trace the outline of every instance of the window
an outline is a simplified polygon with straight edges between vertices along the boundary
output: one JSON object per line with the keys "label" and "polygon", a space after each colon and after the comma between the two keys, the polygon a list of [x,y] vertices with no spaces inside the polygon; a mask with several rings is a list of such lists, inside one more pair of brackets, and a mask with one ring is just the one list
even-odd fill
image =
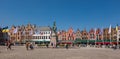
{"label": "window", "polygon": [[32,38],[33,40],[33,35]]}
{"label": "window", "polygon": [[19,36],[19,31],[18,34]]}
{"label": "window", "polygon": [[43,35],[42,38],[43,40]]}
{"label": "window", "polygon": [[50,35],[49,38],[50,40]]}
{"label": "window", "polygon": [[37,39],[39,39],[39,36],[37,36]]}
{"label": "window", "polygon": [[38,38],[39,40],[39,36],[37,36]]}
{"label": "window", "polygon": [[44,38],[45,40],[45,35]]}
{"label": "window", "polygon": [[47,39],[49,39],[49,36],[47,36]]}
{"label": "window", "polygon": [[50,34],[50,30],[48,33]]}
{"label": "window", "polygon": [[32,40],[34,37],[35,36],[32,36]]}
{"label": "window", "polygon": [[34,39],[37,39],[37,36],[35,36],[36,38]]}
{"label": "window", "polygon": [[41,40],[41,35],[40,38]]}
{"label": "window", "polygon": [[46,38],[47,40],[47,35]]}

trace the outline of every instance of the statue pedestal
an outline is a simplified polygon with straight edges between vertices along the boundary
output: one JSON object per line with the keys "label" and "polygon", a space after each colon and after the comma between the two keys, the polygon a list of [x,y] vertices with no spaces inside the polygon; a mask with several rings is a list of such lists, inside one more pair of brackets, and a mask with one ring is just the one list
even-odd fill
{"label": "statue pedestal", "polygon": [[55,33],[52,33],[50,45],[53,47],[56,47],[56,37]]}

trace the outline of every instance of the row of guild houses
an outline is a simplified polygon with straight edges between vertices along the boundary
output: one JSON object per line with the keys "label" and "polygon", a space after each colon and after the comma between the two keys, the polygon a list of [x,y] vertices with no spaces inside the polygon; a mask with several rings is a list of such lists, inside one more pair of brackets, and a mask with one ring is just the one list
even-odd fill
{"label": "row of guild houses", "polygon": [[51,28],[48,26],[39,26],[28,24],[26,26],[22,25],[23,26],[12,26],[9,31],[10,35],[10,40],[13,42],[19,43],[23,43],[24,42],[25,43],[27,41],[34,41],[36,43],[46,42],[50,42],[51,34]]}
{"label": "row of guild houses", "polygon": [[[58,40],[63,43],[67,43],[70,44],[76,40],[79,39],[80,40],[84,40],[82,41],[87,40],[95,40],[93,41],[97,40],[101,41],[100,40],[102,41],[103,40],[107,41],[105,40],[111,41],[109,40],[116,41],[117,41],[117,34],[118,36],[116,29],[116,28],[111,28],[111,33],[109,33],[109,28],[99,29],[101,28],[93,29],[93,28],[88,31],[85,30],[87,29],[85,29],[81,31],[79,30],[81,29],[77,29],[77,31],[74,31],[73,28],[69,28],[67,31],[63,30],[59,30],[58,33]],[[119,31],[120,29],[120,27],[118,27]],[[119,39],[120,41],[120,38]]]}
{"label": "row of guild houses", "polygon": [[[82,30],[78,29],[75,31],[74,30],[72,27],[67,30],[68,31],[62,30],[58,30],[55,34],[53,28],[49,26],[38,26],[30,24],[26,24],[28,25],[14,26],[15,25],[11,26],[11,28],[9,30],[9,40],[13,41],[11,42],[20,43],[25,43],[27,41],[31,41],[37,43],[35,44],[49,43],[57,41],[57,43],[65,43],[72,44],[75,40],[79,39],[80,40],[108,40],[112,39],[113,40],[117,40],[117,33],[116,28],[111,28],[111,34],[107,33],[109,32],[109,28],[105,28],[101,29],[100,28],[94,29],[93,28],[88,31],[86,29]],[[55,37],[54,40],[53,41],[53,36],[54,38],[56,35],[56,39]],[[120,27],[117,28],[120,30]],[[57,27],[55,26],[57,25],[53,26],[53,27]]]}
{"label": "row of guild houses", "polygon": [[56,41],[56,35],[54,31],[56,31],[53,29],[56,29],[56,25],[55,21],[52,29],[50,26],[38,26],[30,24],[18,26],[13,26],[15,25],[11,26],[11,28],[9,30],[9,40],[14,43],[19,43],[17,44],[22,43],[24,44],[26,41],[34,42],[36,44],[54,44],[55,47]]}

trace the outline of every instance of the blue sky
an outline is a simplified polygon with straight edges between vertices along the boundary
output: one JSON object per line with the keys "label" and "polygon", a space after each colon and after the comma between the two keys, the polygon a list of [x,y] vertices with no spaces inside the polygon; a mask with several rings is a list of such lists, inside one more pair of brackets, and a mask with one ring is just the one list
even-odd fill
{"label": "blue sky", "polygon": [[117,25],[115,24],[120,24],[120,0],[0,0],[0,26],[4,26],[19,25],[23,24],[26,25],[28,23],[35,24],[39,26],[48,26],[48,25],[52,26],[54,20],[55,21],[56,21],[58,29],[62,29],[66,30],[71,27],[75,29],[75,31],[78,27],[81,31],[82,30],[85,28],[88,30],[92,28],[100,28],[109,27],[110,25],[110,24],[114,27]]}

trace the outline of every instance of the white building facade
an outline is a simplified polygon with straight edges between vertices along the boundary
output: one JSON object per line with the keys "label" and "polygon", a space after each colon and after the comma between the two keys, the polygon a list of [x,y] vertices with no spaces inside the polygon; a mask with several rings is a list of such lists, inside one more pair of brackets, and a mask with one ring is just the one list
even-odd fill
{"label": "white building facade", "polygon": [[117,33],[117,40],[119,43],[120,39],[120,30],[118,30]]}
{"label": "white building facade", "polygon": [[50,43],[51,35],[51,28],[49,27],[36,27],[34,30],[34,35],[33,33],[31,41],[35,42],[36,44],[49,43]]}

